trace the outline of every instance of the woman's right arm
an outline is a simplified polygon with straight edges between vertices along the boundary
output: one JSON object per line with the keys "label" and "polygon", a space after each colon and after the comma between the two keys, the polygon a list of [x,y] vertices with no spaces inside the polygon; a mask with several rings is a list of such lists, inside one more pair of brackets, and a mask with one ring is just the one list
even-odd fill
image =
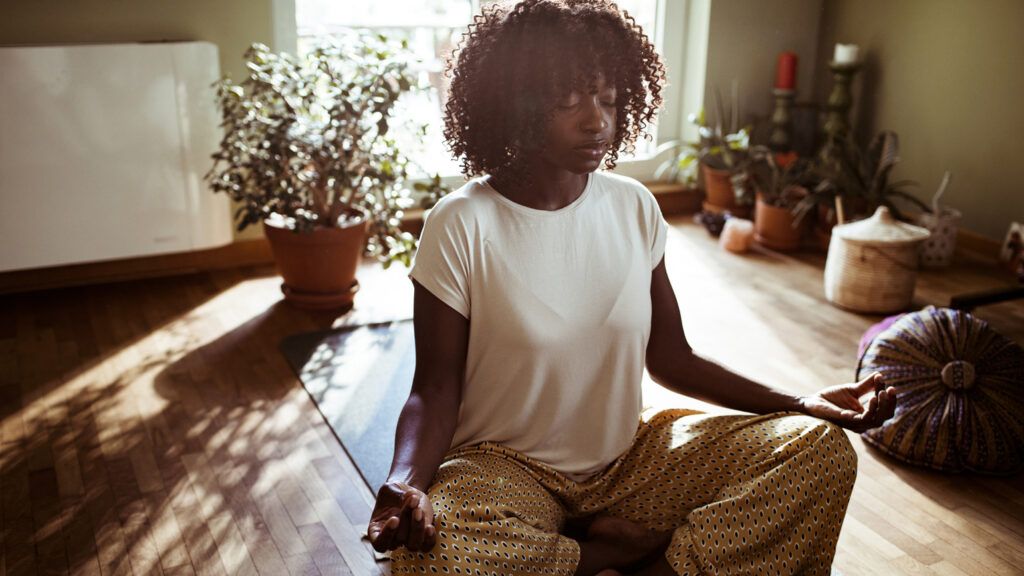
{"label": "woman's right arm", "polygon": [[468,320],[414,281],[414,322],[416,365],[412,388],[397,425],[394,457],[388,480],[380,489],[368,529],[370,540],[378,551],[392,550],[404,546],[414,551],[427,551],[434,545],[433,511],[425,492],[450,447],[457,422],[465,370],[469,328]]}

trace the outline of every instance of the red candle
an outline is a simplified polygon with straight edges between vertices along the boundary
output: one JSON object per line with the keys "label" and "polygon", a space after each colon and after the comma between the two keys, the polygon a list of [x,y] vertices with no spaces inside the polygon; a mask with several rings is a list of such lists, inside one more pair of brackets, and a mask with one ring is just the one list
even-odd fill
{"label": "red candle", "polygon": [[775,89],[795,90],[796,83],[797,61],[797,55],[792,52],[784,52],[779,54],[778,59]]}

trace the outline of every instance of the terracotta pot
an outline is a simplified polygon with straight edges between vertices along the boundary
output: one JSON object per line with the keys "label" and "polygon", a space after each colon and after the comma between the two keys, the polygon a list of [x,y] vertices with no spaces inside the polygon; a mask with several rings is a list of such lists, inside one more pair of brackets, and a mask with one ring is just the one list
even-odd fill
{"label": "terracotta pot", "polygon": [[710,167],[706,164],[701,164],[704,176],[705,188],[708,203],[723,209],[730,209],[736,206],[735,196],[730,178],[730,174],[727,170],[723,170]]}
{"label": "terracotta pot", "polygon": [[278,269],[284,281],[280,287],[287,301],[301,308],[314,309],[351,309],[358,286],[356,272],[364,246],[368,223],[365,217],[350,219],[340,228],[316,228],[310,232],[296,232],[283,226],[283,222],[264,220],[264,232],[269,242]]}
{"label": "terracotta pot", "polygon": [[704,178],[706,199],[702,207],[706,212],[720,213],[728,211],[734,216],[745,217],[750,216],[750,206],[740,206],[736,201],[735,194],[728,170],[714,168],[702,163],[701,167]]}
{"label": "terracotta pot", "polygon": [[805,225],[794,227],[795,218],[790,209],[773,206],[765,201],[759,193],[756,202],[755,233],[755,239],[759,244],[772,249],[782,251],[792,251],[800,248]]}

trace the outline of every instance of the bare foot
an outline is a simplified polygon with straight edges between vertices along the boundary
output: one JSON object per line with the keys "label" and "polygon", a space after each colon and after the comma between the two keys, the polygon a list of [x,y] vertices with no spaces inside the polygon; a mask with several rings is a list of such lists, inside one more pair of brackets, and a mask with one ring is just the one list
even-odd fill
{"label": "bare foot", "polygon": [[[616,561],[611,566],[615,568],[634,569],[649,560],[656,553],[665,549],[671,538],[671,532],[651,531],[639,524],[624,519],[607,516],[595,518],[587,530],[587,542],[599,544],[612,554]],[[599,576],[613,576],[612,572],[608,574],[599,573]]]}

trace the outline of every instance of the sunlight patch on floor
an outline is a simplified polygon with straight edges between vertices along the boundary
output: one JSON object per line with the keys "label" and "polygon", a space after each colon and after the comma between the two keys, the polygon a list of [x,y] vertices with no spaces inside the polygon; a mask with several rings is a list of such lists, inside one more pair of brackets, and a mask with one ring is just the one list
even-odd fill
{"label": "sunlight patch on floor", "polygon": [[[813,371],[807,367],[804,352],[779,336],[779,326],[772,326],[771,310],[756,310],[735,287],[735,280],[722,272],[703,251],[693,245],[693,240],[670,228],[667,250],[672,250],[674,262],[681,262],[668,271],[679,302],[688,341],[696,352],[754,380],[786,389],[795,390],[824,386]],[[673,393],[657,385],[645,375],[644,386],[644,405],[658,408],[683,407],[698,409],[713,409],[710,405]],[[743,258],[723,250],[718,258]]]}

